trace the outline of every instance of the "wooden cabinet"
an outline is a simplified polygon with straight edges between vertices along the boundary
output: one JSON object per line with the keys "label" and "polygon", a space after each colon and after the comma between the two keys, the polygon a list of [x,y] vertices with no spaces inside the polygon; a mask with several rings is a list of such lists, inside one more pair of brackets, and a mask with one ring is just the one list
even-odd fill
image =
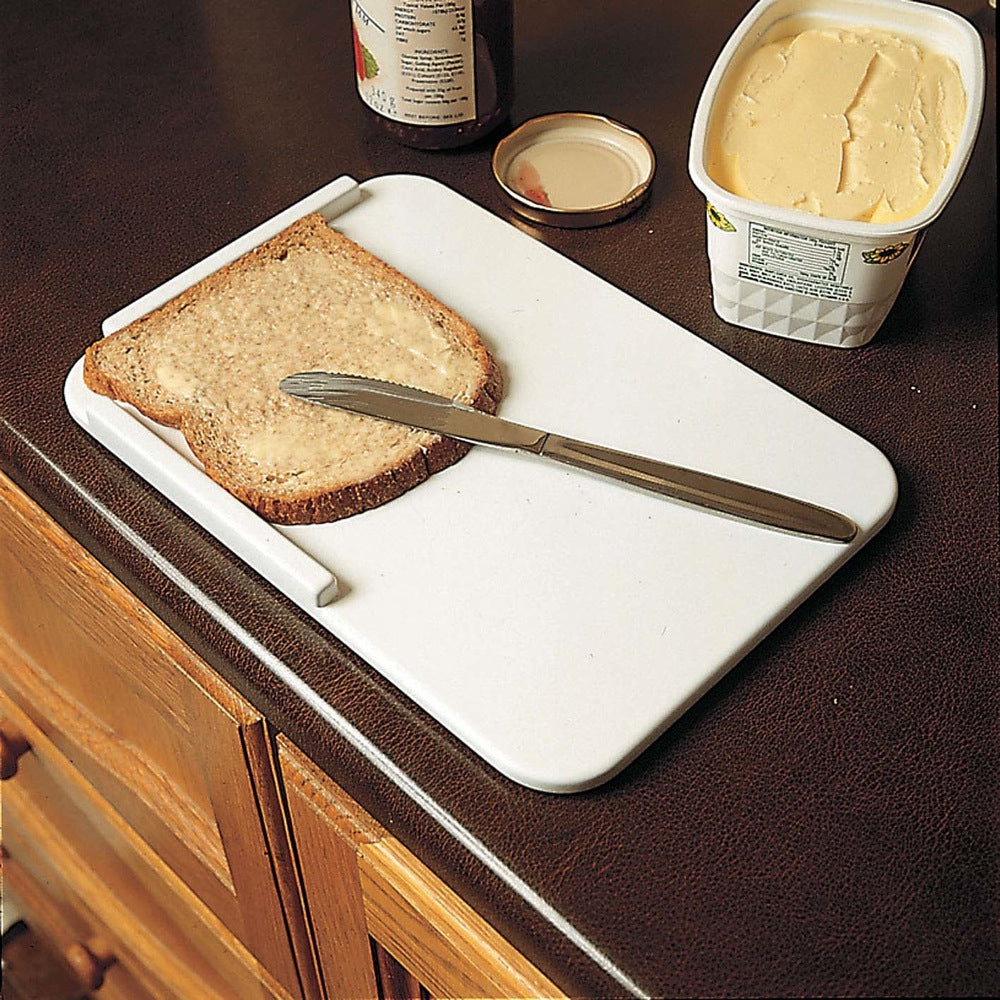
{"label": "wooden cabinet", "polygon": [[558,990],[282,735],[79,545],[0,474],[0,736],[4,891],[16,895],[34,929],[79,964],[104,996],[313,1000],[355,997],[560,996]]}
{"label": "wooden cabinet", "polygon": [[[40,885],[59,885],[74,910],[113,935],[117,950],[125,949],[136,978],[150,977],[151,993],[172,996],[304,996],[294,937],[304,924],[300,913],[296,925],[294,886],[283,900],[281,880],[288,850],[271,761],[270,739],[264,719],[80,546],[6,480],[0,479],[0,714],[32,748],[17,760],[17,772],[3,784],[4,840],[13,882],[24,870]],[[250,982],[263,984],[257,992],[248,992]]]}
{"label": "wooden cabinet", "polygon": [[206,906],[184,888],[138,836],[78,775],[46,738],[1,694],[0,716],[22,727],[32,748],[19,759],[17,772],[3,787],[5,881],[28,908],[42,895],[55,903],[58,918],[45,927],[68,951],[77,941],[91,951],[103,954],[151,995],[216,998],[239,997],[286,997],[290,992],[281,988]]}
{"label": "wooden cabinet", "polygon": [[278,736],[278,753],[304,898],[311,917],[314,945],[326,997],[330,1000],[347,996],[421,997],[562,997],[562,993],[388,832],[353,801],[289,740]]}

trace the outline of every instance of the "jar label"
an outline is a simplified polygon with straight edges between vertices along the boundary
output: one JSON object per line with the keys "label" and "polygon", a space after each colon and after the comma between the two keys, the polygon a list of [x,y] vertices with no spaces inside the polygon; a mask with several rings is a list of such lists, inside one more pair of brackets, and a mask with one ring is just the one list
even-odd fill
{"label": "jar label", "polygon": [[476,119],[474,41],[472,0],[352,0],[355,66],[358,90],[363,101],[376,112],[395,121],[416,125],[438,126],[472,121]]}

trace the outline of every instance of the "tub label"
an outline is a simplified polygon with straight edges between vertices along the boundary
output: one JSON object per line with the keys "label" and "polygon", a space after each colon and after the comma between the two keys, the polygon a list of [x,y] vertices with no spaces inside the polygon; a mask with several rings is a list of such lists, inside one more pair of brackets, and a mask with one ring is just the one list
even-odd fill
{"label": "tub label", "polygon": [[706,203],[706,208],[708,219],[715,227],[724,232],[735,233],[736,228],[725,215],[710,203]]}
{"label": "tub label", "polygon": [[851,301],[853,287],[844,283],[850,247],[848,243],[782,231],[759,223],[751,222],[749,227],[747,259],[739,263],[739,277],[744,279],[798,293],[841,301]]}
{"label": "tub label", "polygon": [[862,258],[865,264],[870,264],[882,265],[889,263],[902,255],[905,250],[910,246],[909,242],[900,242],[895,244],[871,249],[862,253]]}

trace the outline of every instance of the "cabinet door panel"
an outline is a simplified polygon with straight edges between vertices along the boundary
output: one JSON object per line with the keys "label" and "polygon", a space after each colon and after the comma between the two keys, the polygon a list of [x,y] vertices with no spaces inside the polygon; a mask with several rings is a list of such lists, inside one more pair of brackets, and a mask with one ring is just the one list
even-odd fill
{"label": "cabinet door panel", "polygon": [[282,770],[291,828],[304,883],[323,888],[308,892],[310,921],[315,941],[316,960],[326,997],[332,1000],[349,997],[375,998],[378,994],[366,923],[356,851],[349,841],[332,833],[328,814],[329,804],[320,786],[312,780],[297,760],[291,760],[279,748],[279,760]]}
{"label": "cabinet door panel", "polygon": [[[368,937],[376,943],[374,962],[386,970],[379,984],[405,996],[559,998],[565,995],[358,805],[291,742],[278,735],[278,759],[287,799],[305,905],[313,920],[318,961],[324,975],[348,954],[351,964],[372,966]],[[348,995],[375,996],[375,986],[366,979],[368,993],[345,994],[326,992],[330,998]]]}
{"label": "cabinet door panel", "polygon": [[[111,964],[100,971],[98,992],[99,1000],[155,1000],[154,994],[150,993],[120,960],[106,937],[69,906],[62,906],[53,899],[52,895],[13,860],[6,856],[3,871],[3,901],[11,899],[28,928],[25,945],[31,950],[22,960],[17,950],[20,940],[4,945],[4,985],[11,984],[11,997],[68,997],[71,983],[77,981],[77,992],[71,995],[81,995],[84,978],[73,977],[73,967],[79,972],[81,948],[102,958],[111,958]],[[17,967],[12,971],[7,960],[12,957]],[[18,986],[29,986],[31,990],[18,992]]]}
{"label": "cabinet door panel", "polygon": [[273,771],[269,739],[262,717],[77,543],[0,474],[0,688],[184,883],[246,944],[293,997],[302,991],[291,940],[306,938],[294,886],[285,895],[292,913],[284,912],[280,864],[288,852]]}
{"label": "cabinet door panel", "polygon": [[54,746],[1,694],[0,717],[13,722],[26,737],[31,748],[18,759],[16,773],[3,784],[3,836],[9,864],[34,880],[61,911],[77,936],[83,925],[99,928],[109,951],[151,994],[217,1000],[289,998],[245,948],[73,769]]}

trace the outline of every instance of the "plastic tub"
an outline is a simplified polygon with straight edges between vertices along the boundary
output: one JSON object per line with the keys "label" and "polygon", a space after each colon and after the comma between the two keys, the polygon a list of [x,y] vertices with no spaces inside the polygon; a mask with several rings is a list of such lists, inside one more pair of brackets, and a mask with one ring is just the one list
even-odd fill
{"label": "plastic tub", "polygon": [[[870,341],[891,309],[918,250],[926,227],[941,213],[958,184],[968,162],[981,121],[986,84],[982,41],[974,26],[958,15],[938,7],[904,0],[761,0],[746,16],[722,50],[708,78],[695,114],[689,153],[689,175],[707,200],[707,239],[714,307],[720,318],[742,327],[790,338],[841,347],[858,347]],[[709,178],[706,167],[710,120],[714,101],[729,67],[737,65],[764,39],[794,34],[811,26],[849,27],[859,25],[879,27],[910,39],[925,49],[950,56],[958,66],[965,90],[967,109],[963,130],[937,191],[923,209],[900,222],[876,223],[823,218],[800,210],[766,205],[731,193]]]}

